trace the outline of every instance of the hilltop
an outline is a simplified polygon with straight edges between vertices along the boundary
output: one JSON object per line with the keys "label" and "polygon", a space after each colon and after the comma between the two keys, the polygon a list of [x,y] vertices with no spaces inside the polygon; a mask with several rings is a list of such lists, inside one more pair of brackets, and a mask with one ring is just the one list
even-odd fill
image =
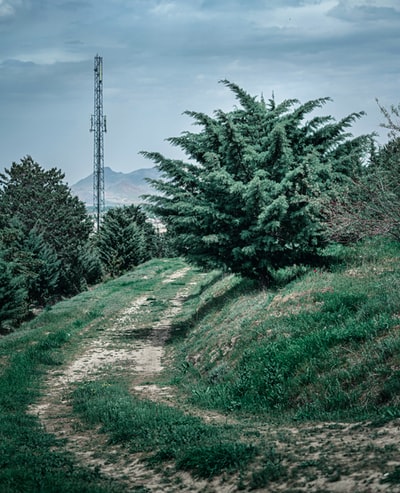
{"label": "hilltop", "polygon": [[246,279],[217,271],[203,272],[186,264],[182,259],[153,259],[127,274],[53,306],[13,334],[0,339],[0,398],[2,447],[0,481],[7,492],[25,491],[92,492],[233,492],[238,491],[293,492],[400,492],[399,430],[400,360],[400,251],[398,243],[377,239],[352,247],[333,246],[325,252],[328,265],[314,270],[299,266],[278,272],[275,285],[263,290]]}
{"label": "hilltop", "polygon": [[[125,173],[113,171],[110,167],[104,167],[105,197],[106,207],[112,207],[133,204],[138,204],[142,202],[141,195],[155,193],[151,186],[146,182],[146,178],[155,179],[159,177],[159,172],[155,167],[138,169],[129,173]],[[72,192],[77,195],[79,199],[89,206],[93,205],[93,173],[71,186]]]}

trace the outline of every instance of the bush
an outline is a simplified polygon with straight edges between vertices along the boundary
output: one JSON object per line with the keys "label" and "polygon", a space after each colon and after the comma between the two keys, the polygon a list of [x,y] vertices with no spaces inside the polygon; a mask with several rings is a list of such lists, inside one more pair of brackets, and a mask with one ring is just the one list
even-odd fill
{"label": "bush", "polygon": [[176,237],[178,250],[190,261],[208,268],[224,268],[268,284],[277,269],[291,265],[313,262],[326,239],[322,222],[323,198],[335,196],[348,178],[358,173],[370,138],[365,136],[350,140],[347,129],[363,113],[354,113],[335,123],[331,117],[316,117],[305,123],[305,116],[326,104],[329,98],[322,98],[300,105],[297,100],[288,100],[278,104],[274,101],[258,101],[236,85],[227,81],[223,81],[233,92],[242,106],[228,113],[217,111],[214,118],[201,113],[187,112],[202,129],[199,133],[186,132],[183,136],[169,139],[172,144],[180,147],[192,161],[186,162],[166,158],[158,153],[143,153],[157,164],[163,178],[149,181],[160,194],[147,197],[152,212],[161,217]]}

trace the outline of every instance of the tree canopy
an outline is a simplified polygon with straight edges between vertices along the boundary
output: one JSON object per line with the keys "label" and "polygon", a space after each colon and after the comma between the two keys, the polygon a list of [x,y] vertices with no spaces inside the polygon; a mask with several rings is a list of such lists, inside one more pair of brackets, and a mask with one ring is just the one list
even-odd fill
{"label": "tree canopy", "polygon": [[104,215],[96,240],[96,246],[101,261],[106,272],[114,276],[119,275],[126,271],[151,258],[156,254],[157,248],[157,243],[156,232],[153,226],[147,221],[147,217],[140,207],[135,205],[128,205],[130,206],[119,207],[111,209]]}
{"label": "tree canopy", "polygon": [[86,212],[85,205],[72,195],[68,186],[63,182],[64,174],[56,168],[45,170],[28,155],[18,163],[14,163],[0,175],[0,247],[2,260],[8,264],[8,268],[2,271],[5,276],[11,268],[14,275],[18,276],[26,292],[28,304],[43,304],[53,296],[69,295],[79,292],[85,284],[85,264],[82,254],[86,247],[93,225]]}
{"label": "tree canopy", "polygon": [[185,132],[181,136],[168,139],[171,144],[181,148],[188,157],[188,161],[169,159],[156,152],[143,152],[144,155],[155,162],[162,174],[161,180],[149,180],[160,194],[148,196],[152,212],[159,216],[175,234],[180,252],[197,264],[210,267],[221,267],[268,283],[276,269],[312,259],[326,240],[323,218],[321,198],[331,194],[350,177],[359,171],[370,140],[368,136],[353,138],[348,129],[363,113],[352,113],[338,122],[329,116],[313,116],[306,121],[306,117],[329,102],[330,98],[321,98],[301,104],[297,99],[286,100],[279,104],[273,99],[266,101],[252,96],[235,84],[224,79],[223,84],[233,92],[240,106],[227,113],[218,109],[212,117],[202,113],[190,111],[186,112],[202,130],[198,132]]}

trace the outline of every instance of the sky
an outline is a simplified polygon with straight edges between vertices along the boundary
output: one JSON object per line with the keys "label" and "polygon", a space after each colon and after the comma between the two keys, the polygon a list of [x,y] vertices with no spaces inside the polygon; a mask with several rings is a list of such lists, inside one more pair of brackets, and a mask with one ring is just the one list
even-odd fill
{"label": "sky", "polygon": [[180,151],[165,140],[187,131],[196,131],[191,118],[183,114],[186,109],[211,114],[218,109],[230,112],[237,103],[232,92],[218,81],[226,79],[237,84],[254,96],[268,98],[273,94],[277,102],[296,97],[302,102],[327,96],[334,100],[324,107],[324,112],[338,119],[361,109],[367,113],[353,128],[353,135],[377,131],[379,143],[387,142],[387,131],[379,126],[384,121],[375,98],[385,107],[400,103],[400,0],[0,0],[0,172],[28,154],[44,168],[56,167],[63,171],[70,185],[91,174],[93,167],[93,135],[90,131],[90,117],[94,110],[94,58],[98,53],[103,59],[103,104],[107,122],[107,132],[104,137],[105,165],[124,173],[155,165],[140,155],[140,151],[159,151],[169,158],[181,157]]}

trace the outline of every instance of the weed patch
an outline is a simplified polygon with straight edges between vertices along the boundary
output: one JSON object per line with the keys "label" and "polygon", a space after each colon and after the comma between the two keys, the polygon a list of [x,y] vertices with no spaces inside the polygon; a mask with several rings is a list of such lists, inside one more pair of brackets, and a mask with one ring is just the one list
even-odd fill
{"label": "weed patch", "polygon": [[[398,245],[384,240],[374,240],[350,248],[338,247],[327,254],[332,259],[336,255],[333,272],[327,270],[303,271],[303,275],[276,292],[250,291],[242,284],[242,291],[237,287],[234,296],[226,298],[224,304],[209,311],[188,331],[185,340],[175,342],[176,367],[175,382],[187,390],[190,402],[194,405],[222,410],[226,412],[237,411],[257,414],[262,413],[306,419],[376,419],[387,414],[399,404],[399,383],[398,370],[400,363],[398,319],[400,312],[400,273],[398,260],[400,255]],[[212,287],[213,292],[229,292],[230,286],[225,279],[219,279]],[[207,298],[207,291],[201,295]]]}
{"label": "weed patch", "polygon": [[282,458],[280,454],[276,452],[275,448],[271,447],[265,452],[261,462],[260,467],[252,472],[249,486],[250,490],[254,490],[266,487],[269,483],[281,480],[287,476],[287,468],[282,463]]}
{"label": "weed patch", "polygon": [[255,446],[238,443],[217,443],[215,444],[193,447],[189,447],[184,453],[179,454],[176,465],[178,469],[191,471],[197,477],[208,479],[224,472],[231,473],[243,471],[254,457],[256,453]]}
{"label": "weed patch", "polygon": [[400,466],[397,466],[392,472],[388,473],[385,476],[382,480],[382,483],[399,484],[400,484]]}
{"label": "weed patch", "polygon": [[96,381],[79,384],[73,394],[74,410],[90,425],[102,425],[102,431],[108,434],[111,443],[123,443],[133,452],[147,452],[147,461],[152,465],[166,461],[175,461],[177,470],[188,470],[199,477],[209,478],[227,471],[236,472],[246,467],[256,453],[256,447],[238,442],[239,431],[227,426],[215,426],[206,424],[198,418],[187,415],[174,408],[135,398],[120,384]]}

